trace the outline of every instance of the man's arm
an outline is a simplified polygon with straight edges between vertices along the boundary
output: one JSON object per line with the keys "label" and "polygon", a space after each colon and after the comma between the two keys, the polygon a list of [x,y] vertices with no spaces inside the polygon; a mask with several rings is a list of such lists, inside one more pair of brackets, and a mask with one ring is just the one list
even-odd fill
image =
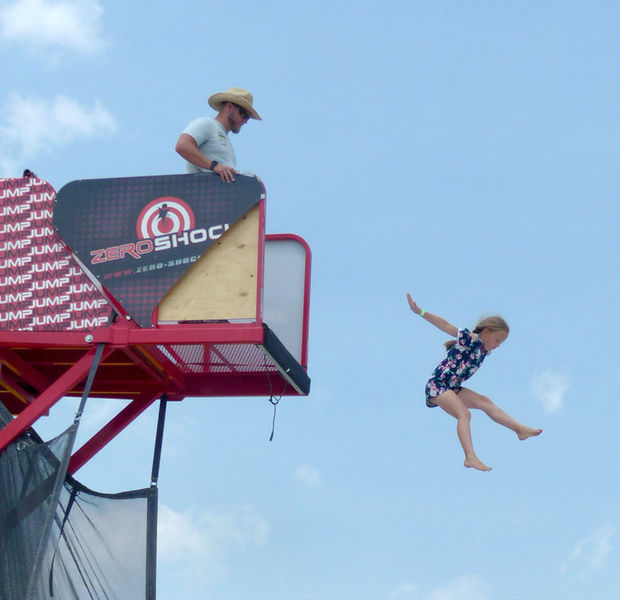
{"label": "man's arm", "polygon": [[[175,149],[178,154],[187,161],[201,168],[209,170],[211,166],[212,160],[202,154],[195,139],[188,134],[182,133],[179,137],[176,144]],[[218,164],[213,170],[213,172],[219,174],[222,180],[229,183],[234,181],[234,175],[238,172],[234,169],[226,165]]]}
{"label": "man's arm", "polygon": [[176,152],[187,161],[197,166],[209,170],[212,161],[201,153],[198,147],[196,140],[188,134],[182,133],[179,137],[175,147]]}

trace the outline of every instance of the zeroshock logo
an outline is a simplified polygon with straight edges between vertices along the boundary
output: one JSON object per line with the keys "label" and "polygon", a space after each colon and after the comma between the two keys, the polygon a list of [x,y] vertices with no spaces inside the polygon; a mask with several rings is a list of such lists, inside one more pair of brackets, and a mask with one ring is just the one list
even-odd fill
{"label": "zeroshock logo", "polygon": [[137,231],[138,239],[155,238],[159,236],[173,234],[188,230],[194,229],[195,223],[194,213],[189,205],[184,201],[175,197],[161,197],[150,202],[141,212],[137,221]]}
{"label": "zeroshock logo", "polygon": [[[171,196],[164,196],[151,201],[143,208],[138,217],[136,224],[137,241],[133,241],[118,245],[91,251],[91,264],[98,264],[130,258],[139,259],[154,252],[198,244],[217,239],[230,228],[228,223],[214,225],[207,228],[196,228],[194,212],[184,200]],[[177,261],[170,261],[166,263],[157,264],[159,269],[167,266],[175,266]]]}

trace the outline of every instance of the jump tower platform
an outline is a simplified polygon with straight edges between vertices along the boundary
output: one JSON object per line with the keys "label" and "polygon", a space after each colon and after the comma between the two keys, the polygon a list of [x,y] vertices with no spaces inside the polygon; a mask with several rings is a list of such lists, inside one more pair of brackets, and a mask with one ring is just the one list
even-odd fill
{"label": "jump tower platform", "polygon": [[265,190],[259,178],[239,175],[231,185],[212,174],[198,174],[73,181],[56,193],[50,184],[39,178],[0,179],[0,400],[15,417],[0,432],[0,453],[64,396],[130,399],[130,403],[71,457],[68,470],[71,475],[160,397],[179,401],[189,397],[230,396],[300,396],[309,394],[310,382],[307,372],[308,325],[311,257],[306,242],[294,234],[265,234]]}

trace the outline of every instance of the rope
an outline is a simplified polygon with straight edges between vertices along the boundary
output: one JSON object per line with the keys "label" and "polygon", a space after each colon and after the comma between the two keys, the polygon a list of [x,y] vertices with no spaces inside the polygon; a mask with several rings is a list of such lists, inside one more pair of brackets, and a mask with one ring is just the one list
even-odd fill
{"label": "rope", "polygon": [[156,433],[156,438],[154,448],[153,461],[151,477],[151,487],[156,487],[158,479],[160,466],[162,449],[167,400],[167,394],[161,394]]}
{"label": "rope", "polygon": [[275,426],[277,406],[281,400],[282,394],[276,398],[273,393],[273,387],[271,379],[269,370],[269,366],[266,355],[263,354],[265,371],[269,388],[269,396],[268,400],[273,406],[273,413],[271,435],[270,433],[269,441],[272,442],[275,434]]}
{"label": "rope", "polygon": [[275,398],[272,394],[269,399],[269,401],[273,406],[273,412],[272,427],[271,434],[269,439],[270,443],[273,440],[275,432],[275,428],[276,414],[277,406],[281,398],[281,396],[277,398]]}

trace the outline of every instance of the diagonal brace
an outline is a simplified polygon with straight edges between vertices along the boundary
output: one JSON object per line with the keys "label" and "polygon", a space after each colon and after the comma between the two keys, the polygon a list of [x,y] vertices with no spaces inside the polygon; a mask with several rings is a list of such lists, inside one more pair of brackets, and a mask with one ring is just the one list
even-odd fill
{"label": "diagonal brace", "polygon": [[88,441],[73,454],[70,460],[68,468],[68,473],[72,475],[106,445],[120,433],[136,418],[145,410],[157,399],[161,396],[162,390],[150,390],[142,393],[113,418],[103,427]]}
{"label": "diagonal brace", "polygon": [[[0,432],[0,453],[36,421],[39,417],[43,415],[69,391],[85,378],[94,362],[97,349],[92,348],[45,390],[12,421],[5,426]],[[113,349],[106,347],[101,358],[104,359],[112,353]]]}

